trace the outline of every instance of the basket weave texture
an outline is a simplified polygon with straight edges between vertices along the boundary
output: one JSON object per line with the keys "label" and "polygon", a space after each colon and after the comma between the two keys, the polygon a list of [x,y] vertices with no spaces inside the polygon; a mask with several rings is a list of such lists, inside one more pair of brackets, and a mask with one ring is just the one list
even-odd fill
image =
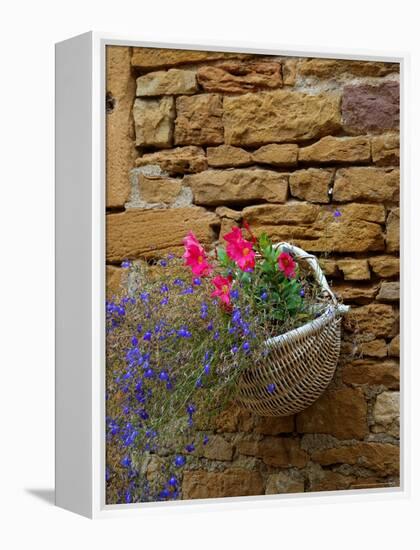
{"label": "basket weave texture", "polygon": [[[299,412],[310,406],[327,388],[335,372],[340,351],[341,335],[341,316],[348,310],[347,306],[339,305],[326,280],[315,257],[308,254],[304,251],[287,243],[279,243],[277,246],[292,252],[297,259],[306,261],[314,273],[315,278],[324,292],[330,296],[331,303],[322,315],[300,327],[266,341],[267,353],[265,360],[244,371],[240,379],[236,398],[239,405],[243,408],[261,416],[288,416]],[[267,387],[274,383],[274,391],[270,392]]]}

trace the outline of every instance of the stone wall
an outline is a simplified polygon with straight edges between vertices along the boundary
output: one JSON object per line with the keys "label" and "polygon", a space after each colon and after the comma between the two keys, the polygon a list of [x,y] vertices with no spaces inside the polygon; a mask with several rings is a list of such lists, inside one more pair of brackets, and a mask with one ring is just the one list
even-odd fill
{"label": "stone wall", "polygon": [[[183,477],[183,498],[196,498],[394,486],[399,484],[399,65],[390,63],[286,57],[163,49],[107,47],[107,292],[114,295],[121,283],[121,261],[181,250],[183,236],[191,228],[202,242],[211,247],[231,226],[246,219],[257,232],[265,231],[276,240],[288,240],[318,255],[334,290],[352,309],[345,322],[341,355],[337,372],[328,391],[308,409],[292,418],[256,418],[233,406],[209,425],[199,427],[212,433],[208,446],[196,452]],[[156,466],[151,459],[148,472],[151,476]]]}

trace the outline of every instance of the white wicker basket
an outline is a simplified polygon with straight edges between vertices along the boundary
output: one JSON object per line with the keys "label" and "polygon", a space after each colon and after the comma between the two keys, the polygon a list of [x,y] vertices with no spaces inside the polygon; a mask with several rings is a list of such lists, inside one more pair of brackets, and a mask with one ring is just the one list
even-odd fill
{"label": "white wicker basket", "polygon": [[[237,399],[240,406],[261,416],[285,416],[297,413],[308,407],[325,391],[333,376],[337,365],[341,340],[341,317],[349,310],[348,306],[338,304],[336,297],[331,290],[315,256],[309,254],[297,247],[288,243],[279,243],[275,246],[291,253],[298,261],[307,263],[322,291],[330,300],[319,317],[298,328],[271,338],[266,341],[269,352],[265,360],[246,370],[242,375],[238,386]],[[274,383],[274,392],[267,389]]]}

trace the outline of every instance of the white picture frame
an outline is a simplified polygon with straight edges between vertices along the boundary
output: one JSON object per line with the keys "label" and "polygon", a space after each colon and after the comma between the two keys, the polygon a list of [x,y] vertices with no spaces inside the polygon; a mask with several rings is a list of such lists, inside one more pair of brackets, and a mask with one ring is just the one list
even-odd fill
{"label": "white picture frame", "polygon": [[244,497],[164,503],[105,505],[105,494],[105,245],[105,47],[111,45],[254,53],[395,62],[401,65],[401,193],[404,227],[409,225],[407,204],[409,200],[407,167],[406,118],[406,75],[408,60],[407,54],[381,55],[371,52],[327,50],[313,51],[293,46],[263,45],[257,48],[243,43],[211,43],[201,44],[155,43],[101,33],[90,32],[56,44],[56,423],[56,505],[90,518],[101,518],[124,514],[147,514],[151,511],[178,511],[186,506],[193,508],[268,506],[299,504],[300,499],[308,499],[313,503],[346,499],[361,500],[374,500],[406,497],[409,493],[409,456],[406,412],[408,408],[407,388],[408,362],[405,353],[404,323],[408,316],[406,297],[408,283],[404,251],[405,231],[401,235],[402,322],[401,369],[401,487],[391,488],[252,497]]}

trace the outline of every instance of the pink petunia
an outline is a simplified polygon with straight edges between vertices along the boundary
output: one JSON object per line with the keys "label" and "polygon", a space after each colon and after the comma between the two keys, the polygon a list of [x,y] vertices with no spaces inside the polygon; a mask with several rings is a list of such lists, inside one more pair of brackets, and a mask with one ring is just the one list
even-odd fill
{"label": "pink petunia", "polygon": [[253,249],[253,243],[250,242],[244,239],[240,228],[234,227],[231,232],[225,235],[224,238],[228,243],[226,248],[227,254],[243,271],[251,271],[255,266],[255,253]]}
{"label": "pink petunia", "polygon": [[204,249],[197,239],[194,234],[190,231],[184,239],[185,252],[183,256],[186,265],[190,266],[193,274],[200,277],[210,275],[212,268],[207,260],[206,254]]}
{"label": "pink petunia", "polygon": [[278,260],[278,264],[279,268],[284,274],[288,278],[294,278],[296,275],[295,271],[296,267],[296,263],[293,259],[291,255],[283,251],[279,256]]}
{"label": "pink petunia", "polygon": [[227,278],[218,275],[212,279],[212,283],[216,287],[210,296],[214,297],[218,297],[225,306],[230,306],[230,298],[231,280]]}

